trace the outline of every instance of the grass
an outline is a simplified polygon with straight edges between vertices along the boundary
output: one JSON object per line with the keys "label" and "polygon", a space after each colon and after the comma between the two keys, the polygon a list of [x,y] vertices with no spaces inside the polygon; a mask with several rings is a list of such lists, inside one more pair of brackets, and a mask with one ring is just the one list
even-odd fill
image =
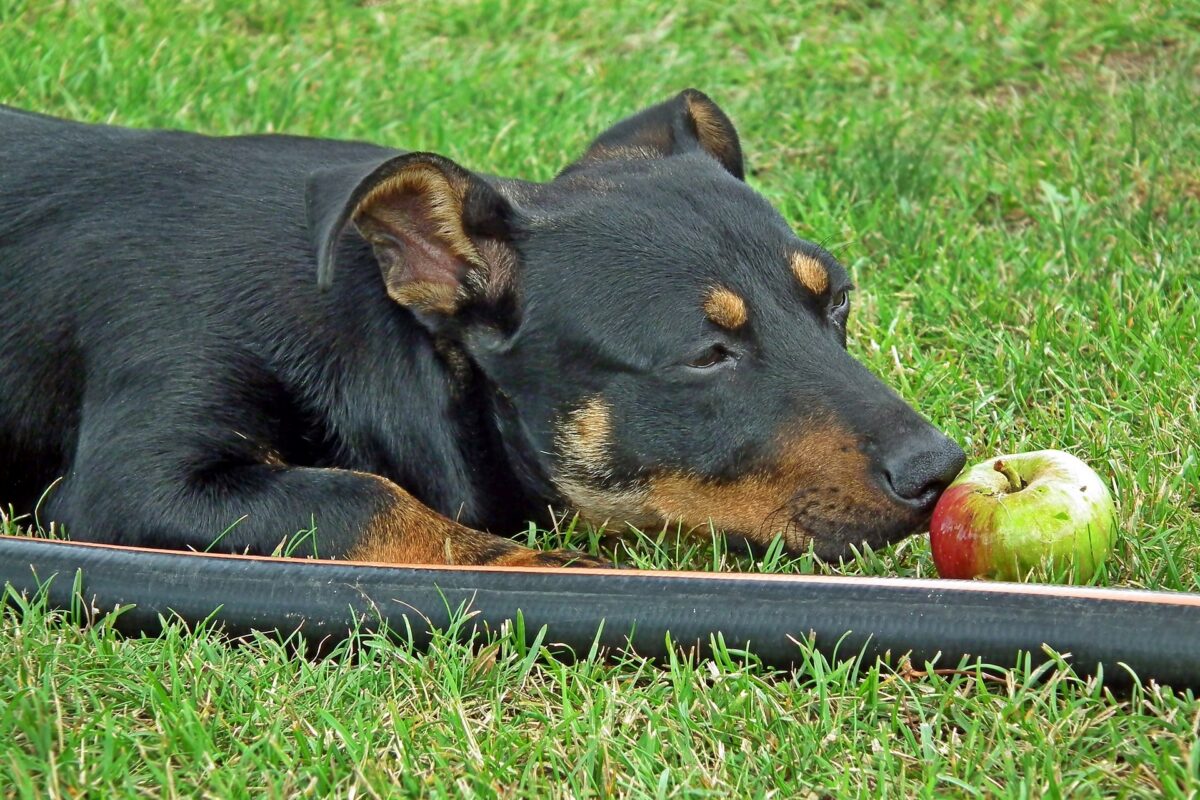
{"label": "grass", "polygon": [[[924,3],[719,3],[451,0],[439,3],[237,2],[0,2],[0,101],[87,120],[227,133],[269,131],[368,139],[407,148],[436,150],[475,168],[547,180],[613,119],[692,85],[714,96],[740,126],[753,184],[781,208],[802,236],[825,242],[850,268],[858,286],[850,349],[962,444],[973,458],[1044,447],[1070,450],[1108,478],[1119,506],[1121,542],[1100,584],[1200,591],[1200,5],[1168,2]],[[425,654],[367,634],[328,659],[309,663],[266,637],[231,647],[212,630],[174,627],[160,640],[126,640],[104,619],[83,627],[33,601],[0,617],[0,796],[97,796],[776,796],[1196,797],[1200,792],[1200,701],[1147,685],[1122,698],[1059,667],[1015,669],[996,682],[974,672],[945,675],[809,656],[805,669],[784,676],[731,656],[706,664],[590,659],[570,666],[509,636],[472,648],[445,638]],[[771,554],[757,562],[712,543],[646,535],[618,547],[641,567],[932,575],[928,543],[920,537],[835,567]],[[531,538],[597,547],[595,535],[566,526]]]}

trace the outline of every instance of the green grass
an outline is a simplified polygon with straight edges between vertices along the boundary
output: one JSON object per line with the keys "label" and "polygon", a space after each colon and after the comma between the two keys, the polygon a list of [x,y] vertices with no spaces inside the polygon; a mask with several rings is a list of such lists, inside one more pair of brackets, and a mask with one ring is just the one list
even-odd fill
{"label": "green grass", "polygon": [[[368,139],[411,149],[433,149],[478,169],[547,180],[613,119],[693,85],[713,95],[740,127],[753,183],[781,208],[802,236],[825,242],[850,268],[858,287],[850,349],[979,458],[1045,446],[1073,451],[1104,473],[1118,501],[1122,541],[1099,583],[1200,592],[1200,7],[1194,2],[1020,3],[731,2],[447,0],[441,3],[237,2],[0,2],[0,101],[87,120],[224,133],[274,131]],[[1147,686],[1120,698],[1059,668],[1014,670],[996,681],[975,673],[942,675],[809,657],[803,670],[783,676],[731,657],[704,664],[589,659],[570,667],[510,636],[473,650],[446,638],[425,655],[373,636],[320,662],[304,661],[267,638],[231,648],[211,631],[174,628],[161,640],[125,640],[102,620],[84,628],[36,603],[3,613],[0,634],[0,796],[380,796],[423,793],[452,796],[1106,796],[1195,797],[1200,793],[1200,701]],[[927,542],[920,537],[835,567],[773,555],[757,563],[712,544],[648,535],[619,546],[624,557],[646,567],[933,575]],[[599,545],[587,531],[532,532],[536,542]]]}

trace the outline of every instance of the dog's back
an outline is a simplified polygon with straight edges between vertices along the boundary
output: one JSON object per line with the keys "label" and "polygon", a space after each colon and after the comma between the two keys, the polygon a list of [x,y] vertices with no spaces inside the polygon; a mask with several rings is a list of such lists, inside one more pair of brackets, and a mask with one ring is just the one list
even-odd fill
{"label": "dog's back", "polygon": [[[0,315],[6,322],[0,330],[0,434],[0,485],[5,488],[4,503],[27,514],[51,481],[67,474],[83,414],[118,391],[163,392],[165,364],[195,371],[207,358],[223,362],[244,357],[242,373],[250,381],[279,371],[261,362],[267,354],[300,345],[339,298],[317,291],[311,244],[304,221],[305,178],[315,166],[387,155],[388,151],[371,145],[280,136],[210,137],[173,131],[145,131],[77,123],[0,106]],[[114,430],[112,435],[137,437],[138,430]]]}

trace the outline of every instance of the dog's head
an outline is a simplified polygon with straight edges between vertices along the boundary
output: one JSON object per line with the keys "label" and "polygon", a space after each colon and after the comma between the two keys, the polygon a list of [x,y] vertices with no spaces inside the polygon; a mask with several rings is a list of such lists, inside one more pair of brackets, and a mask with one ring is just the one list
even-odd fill
{"label": "dog's head", "polygon": [[826,250],[796,237],[779,214],[746,184],[739,137],[725,114],[703,94],[690,90],[615,125],[551,183],[535,184],[484,178],[430,153],[399,156],[353,175],[339,213],[316,217],[322,274],[327,279],[338,234],[352,223],[373,248],[387,293],[438,335],[456,341],[494,390],[499,424],[515,465],[529,483],[596,523],[713,525],[763,544],[782,534],[788,547],[835,559],[857,543],[884,544],[906,535],[925,522],[942,490],[963,466],[964,453],[845,351],[851,287],[845,271]]}

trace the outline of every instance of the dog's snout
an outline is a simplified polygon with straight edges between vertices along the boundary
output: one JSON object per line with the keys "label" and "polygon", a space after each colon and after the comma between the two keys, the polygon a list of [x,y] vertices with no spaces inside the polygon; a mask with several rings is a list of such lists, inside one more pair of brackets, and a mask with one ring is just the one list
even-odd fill
{"label": "dog's snout", "polygon": [[965,453],[956,443],[935,429],[930,428],[906,439],[902,444],[880,461],[881,482],[898,502],[922,513],[930,512],[943,491],[962,469],[965,463]]}

